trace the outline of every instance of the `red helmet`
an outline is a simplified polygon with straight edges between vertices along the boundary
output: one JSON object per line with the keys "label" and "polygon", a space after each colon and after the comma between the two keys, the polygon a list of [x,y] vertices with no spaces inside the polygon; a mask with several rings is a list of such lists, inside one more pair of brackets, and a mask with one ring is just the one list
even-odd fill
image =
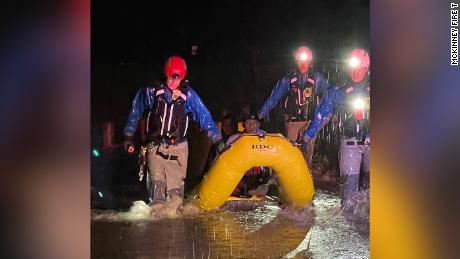
{"label": "red helmet", "polygon": [[305,46],[301,46],[296,50],[295,55],[296,62],[298,70],[303,74],[307,73],[313,57],[311,50],[307,47]]}
{"label": "red helmet", "polygon": [[187,71],[187,67],[185,61],[185,60],[178,56],[170,56],[172,57],[168,58],[165,64],[164,71],[165,75],[168,79],[171,78],[178,79],[182,80],[185,76]]}
{"label": "red helmet", "polygon": [[369,54],[363,49],[361,49],[357,48],[359,49],[354,49],[351,53],[348,59],[349,64],[349,70],[350,78],[351,78],[353,82],[361,82],[365,77],[369,69],[370,61]]}

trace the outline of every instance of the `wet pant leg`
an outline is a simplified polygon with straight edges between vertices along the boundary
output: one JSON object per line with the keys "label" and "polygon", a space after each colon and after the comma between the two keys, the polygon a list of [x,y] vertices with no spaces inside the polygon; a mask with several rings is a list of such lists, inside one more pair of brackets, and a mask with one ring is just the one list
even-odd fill
{"label": "wet pant leg", "polygon": [[176,145],[171,145],[166,148],[164,147],[160,147],[161,152],[166,155],[177,156],[177,160],[175,159],[166,159],[162,158],[165,162],[165,172],[166,182],[167,196],[170,200],[174,195],[182,199],[184,196],[184,181],[186,176],[188,153],[188,142],[183,142]]}
{"label": "wet pant leg", "polygon": [[166,178],[165,163],[164,159],[156,154],[158,146],[153,146],[149,148],[148,159],[149,173],[150,181],[150,188],[149,193],[151,196],[152,203],[166,202]]}
{"label": "wet pant leg", "polygon": [[[309,168],[311,168],[312,164],[312,160],[316,141],[318,135],[317,134],[312,138],[311,138],[309,146],[305,156],[306,158],[306,162]],[[304,133],[308,127],[311,121],[308,121],[304,127],[301,131],[301,135],[302,137]]]}
{"label": "wet pant leg", "polygon": [[368,189],[370,186],[370,147],[371,146],[367,145],[365,146],[364,146],[362,166],[362,172],[363,174],[361,188],[364,189]]}
{"label": "wet pant leg", "polygon": [[341,189],[340,193],[342,206],[346,206],[348,202],[352,202],[353,196],[358,192],[359,186],[360,174],[360,170],[363,154],[364,147],[361,145],[347,145],[346,142],[350,140],[357,140],[354,138],[349,139],[347,138],[341,140],[341,147],[339,152],[340,170],[341,179],[340,188]]}

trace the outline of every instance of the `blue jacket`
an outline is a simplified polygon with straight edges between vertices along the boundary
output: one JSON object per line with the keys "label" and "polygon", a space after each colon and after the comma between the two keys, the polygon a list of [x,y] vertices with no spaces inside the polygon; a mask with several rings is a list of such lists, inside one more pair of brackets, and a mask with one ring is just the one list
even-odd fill
{"label": "blue jacket", "polygon": [[[326,92],[323,97],[320,103],[315,112],[315,116],[307,129],[304,134],[304,137],[312,138],[316,136],[321,129],[326,125],[332,116],[336,107],[343,109],[347,100],[347,96],[346,92],[348,88],[343,87],[331,86]],[[361,83],[355,84],[352,86],[355,88],[354,93],[361,94],[365,96],[369,96],[369,89],[364,88],[369,84],[367,80],[365,80]]]}
{"label": "blue jacket", "polygon": [[[208,136],[211,140],[214,143],[221,139],[221,134],[214,122],[210,113],[197,94],[194,90],[189,87],[185,108],[186,112],[192,115],[192,119],[199,124],[200,127],[208,132]],[[126,125],[124,129],[124,134],[132,136],[137,129],[139,120],[147,109],[153,109],[155,100],[154,95],[154,88],[150,87],[146,87],[141,89],[137,92],[133,101]],[[171,91],[166,91],[165,96],[168,102],[172,102],[172,95]]]}
{"label": "blue jacket", "polygon": [[[279,101],[289,92],[291,84],[291,78],[289,75],[281,78],[277,82],[271,93],[270,97],[266,100],[264,104],[260,110],[259,113],[262,117],[266,117],[270,111],[270,110],[274,108]],[[329,84],[325,78],[319,72],[315,72],[313,76],[314,84],[314,90],[315,94],[322,94],[329,86]],[[300,84],[305,84],[304,79],[300,79]]]}

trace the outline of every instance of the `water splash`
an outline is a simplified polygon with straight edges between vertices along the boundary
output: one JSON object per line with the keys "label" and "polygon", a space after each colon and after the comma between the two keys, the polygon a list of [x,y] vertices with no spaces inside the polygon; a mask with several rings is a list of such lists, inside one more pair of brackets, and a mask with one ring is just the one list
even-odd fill
{"label": "water splash", "polygon": [[349,217],[364,219],[369,219],[370,201],[369,199],[370,193],[368,188],[367,190],[363,190],[358,192],[351,196],[351,198],[345,201],[341,212],[342,215]]}
{"label": "water splash", "polygon": [[151,213],[151,207],[147,205],[144,201],[135,201],[131,207],[130,208],[128,212],[122,213],[120,215],[121,219],[126,220],[138,220],[147,219],[150,217]]}
{"label": "water splash", "polygon": [[171,200],[165,203],[160,203],[152,205],[148,205],[143,201],[134,201],[132,205],[127,212],[104,211],[98,210],[93,210],[91,217],[93,221],[130,221],[149,220],[172,219],[187,217],[199,214],[201,210],[190,202],[183,204],[183,200],[177,197],[173,197]]}
{"label": "water splash", "polygon": [[315,214],[313,208],[313,206],[309,205],[300,208],[291,205],[287,205],[279,212],[279,216],[276,220],[289,220],[294,226],[299,227],[311,226],[314,222]]}
{"label": "water splash", "polygon": [[[188,203],[181,205],[174,202],[165,206],[174,211],[157,213],[147,204],[137,203],[137,208],[123,213],[135,215],[146,215],[135,209],[150,207],[150,217],[146,220],[123,220],[120,213],[106,212],[93,214],[107,217],[92,224],[93,254],[95,258],[133,257],[142,258],[200,258],[322,258],[369,258],[369,233],[360,231],[369,227],[365,212],[367,204],[368,191],[359,192],[356,197],[356,213],[351,220],[343,215],[338,194],[334,191],[317,190],[313,206],[300,209],[289,206],[280,207],[277,201],[270,200],[250,211],[238,210],[218,210],[202,213],[199,209]],[[106,222],[111,219],[117,222]]]}
{"label": "water splash", "polygon": [[296,258],[305,256],[307,258],[369,258],[369,214],[366,210],[369,206],[369,191],[365,190],[356,194],[354,199],[350,203],[355,208],[356,214],[345,214],[340,205],[340,198],[336,193],[324,191],[317,192],[314,199],[314,205],[315,221],[308,234],[299,246],[288,254],[285,258]]}

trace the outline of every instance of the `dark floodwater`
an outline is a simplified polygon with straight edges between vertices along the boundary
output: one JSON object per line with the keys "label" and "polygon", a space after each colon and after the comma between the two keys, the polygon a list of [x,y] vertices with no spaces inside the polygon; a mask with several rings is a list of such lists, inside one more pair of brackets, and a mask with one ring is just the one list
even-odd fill
{"label": "dark floodwater", "polygon": [[340,202],[337,193],[325,190],[317,190],[314,201],[314,206],[301,211],[280,207],[275,199],[271,199],[257,207],[241,204],[234,206],[227,206],[227,210],[222,210],[185,216],[181,215],[169,214],[160,219],[133,220],[131,216],[142,216],[142,210],[134,215],[134,212],[92,211],[91,236],[91,258],[369,258],[369,211],[368,192],[362,193],[355,216],[345,218],[340,212]]}

